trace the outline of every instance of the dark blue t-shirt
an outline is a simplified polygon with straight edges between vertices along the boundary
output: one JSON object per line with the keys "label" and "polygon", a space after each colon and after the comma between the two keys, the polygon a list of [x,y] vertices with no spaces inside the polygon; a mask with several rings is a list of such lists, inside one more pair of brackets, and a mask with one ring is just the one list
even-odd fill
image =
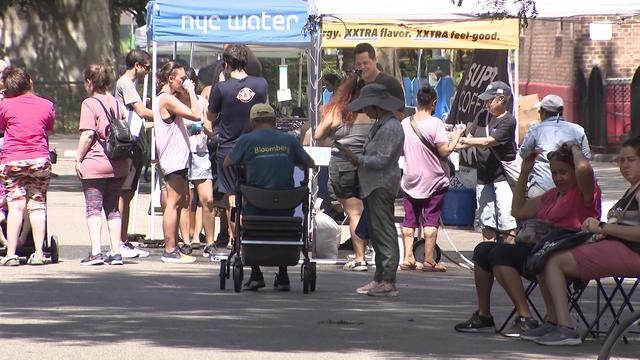
{"label": "dark blue t-shirt", "polygon": [[266,80],[260,77],[248,76],[242,79],[231,78],[216,85],[212,91],[209,102],[209,111],[215,113],[220,113],[220,124],[218,156],[224,158],[232,148],[240,136],[251,131],[250,118],[250,111],[252,106],[259,103],[266,103],[268,87]]}
{"label": "dark blue t-shirt", "polygon": [[[294,166],[303,165],[309,161],[309,156],[294,136],[280,132],[275,129],[262,129],[241,136],[229,155],[229,159],[236,165],[244,165],[246,177],[246,184],[251,186],[268,189],[289,189],[294,187]],[[255,213],[254,209],[250,206],[245,205],[245,213]]]}

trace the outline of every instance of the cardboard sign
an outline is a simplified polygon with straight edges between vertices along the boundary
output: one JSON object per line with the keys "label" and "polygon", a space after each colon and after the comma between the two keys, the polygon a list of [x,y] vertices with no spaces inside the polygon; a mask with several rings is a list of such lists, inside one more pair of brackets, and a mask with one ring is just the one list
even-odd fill
{"label": "cardboard sign", "polygon": [[539,116],[538,109],[535,105],[539,100],[538,94],[531,94],[533,95],[520,96],[518,104],[518,143],[521,145],[527,132],[530,127],[540,122],[540,118]]}

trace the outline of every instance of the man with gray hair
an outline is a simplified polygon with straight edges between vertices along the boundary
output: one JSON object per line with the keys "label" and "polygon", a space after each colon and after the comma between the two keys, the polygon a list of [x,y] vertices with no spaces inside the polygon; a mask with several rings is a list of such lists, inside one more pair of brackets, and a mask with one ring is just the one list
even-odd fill
{"label": "man with gray hair", "polygon": [[562,98],[551,93],[535,105],[539,108],[541,123],[532,126],[528,131],[519,150],[522,159],[533,150],[539,152],[528,181],[527,197],[531,198],[542,195],[546,191],[555,187],[552,178],[549,162],[547,158],[548,153],[556,150],[562,143],[575,143],[580,147],[585,157],[589,159],[591,155],[589,144],[584,130],[580,125],[567,121],[563,117],[564,102]]}

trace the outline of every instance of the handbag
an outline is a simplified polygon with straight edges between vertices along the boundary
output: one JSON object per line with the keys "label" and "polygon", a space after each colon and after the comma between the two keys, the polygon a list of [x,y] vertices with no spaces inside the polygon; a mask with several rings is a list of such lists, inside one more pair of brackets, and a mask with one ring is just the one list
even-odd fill
{"label": "handbag", "polygon": [[588,231],[583,230],[565,229],[557,229],[546,236],[534,246],[530,254],[525,263],[525,273],[535,275],[542,273],[544,269],[547,260],[550,255],[558,251],[570,249],[586,242],[592,238],[594,234]]}
{"label": "handbag", "polygon": [[416,135],[420,140],[424,146],[432,152],[440,161],[443,170],[445,174],[448,178],[455,174],[455,167],[451,160],[447,157],[445,158],[440,155],[437,150],[435,146],[428,141],[419,130],[412,114],[410,117],[410,124],[413,130]]}

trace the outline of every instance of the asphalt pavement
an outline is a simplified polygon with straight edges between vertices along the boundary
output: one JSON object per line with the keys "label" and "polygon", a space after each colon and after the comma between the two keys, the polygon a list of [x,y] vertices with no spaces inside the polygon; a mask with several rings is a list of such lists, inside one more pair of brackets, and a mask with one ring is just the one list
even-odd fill
{"label": "asphalt pavement", "polygon": [[[453,325],[468,318],[475,309],[475,293],[472,273],[449,262],[447,273],[398,272],[400,295],[395,298],[372,298],[354,293],[355,288],[371,280],[373,273],[344,272],[337,264],[319,266],[317,291],[304,296],[299,278],[299,267],[291,268],[292,291],[288,293],[275,292],[271,287],[275,268],[264,269],[267,287],[257,292],[240,292],[219,289],[218,264],[199,256],[197,263],[186,265],[164,264],[159,261],[159,249],[153,249],[150,258],[127,260],[124,266],[81,267],[78,260],[89,250],[84,214],[84,201],[70,158],[76,141],[72,136],[51,139],[62,151],[48,197],[48,230],[60,237],[62,245],[62,263],[42,267],[26,266],[0,269],[0,359],[209,359],[213,357],[235,359],[401,359],[594,359],[603,340],[591,338],[578,347],[546,347],[493,334],[460,334],[453,331]],[[614,167],[606,163],[594,163],[600,184],[604,190],[604,201],[614,201],[625,189],[625,184]],[[481,238],[474,230],[449,228],[447,232],[456,247],[468,254]],[[505,321],[512,307],[501,288],[497,285],[491,302],[497,326]],[[149,202],[148,195],[140,195],[135,231],[149,234],[150,218],[146,213]],[[595,289],[591,286],[582,298],[581,305],[591,319],[595,306]],[[632,358],[640,354],[638,343],[621,348]],[[536,292],[532,299],[542,312],[544,307]],[[446,251],[451,248],[441,233],[439,242]],[[158,237],[161,233],[157,216],[156,223]],[[605,318],[603,327],[611,320]]]}

